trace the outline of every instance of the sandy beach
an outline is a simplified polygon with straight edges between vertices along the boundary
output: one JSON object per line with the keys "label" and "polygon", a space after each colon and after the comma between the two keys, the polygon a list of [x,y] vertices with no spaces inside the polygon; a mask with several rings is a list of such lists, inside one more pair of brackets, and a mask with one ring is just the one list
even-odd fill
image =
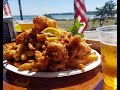
{"label": "sandy beach", "polygon": [[[57,25],[59,28],[63,28],[65,30],[69,31],[69,27],[74,24],[74,20],[57,20]],[[87,31],[95,30],[95,28],[99,27],[99,22],[97,21],[94,23],[90,20],[88,23],[89,26],[88,27],[86,30]],[[108,25],[114,25],[116,21],[116,19],[109,19],[105,22],[104,22],[103,26]]]}

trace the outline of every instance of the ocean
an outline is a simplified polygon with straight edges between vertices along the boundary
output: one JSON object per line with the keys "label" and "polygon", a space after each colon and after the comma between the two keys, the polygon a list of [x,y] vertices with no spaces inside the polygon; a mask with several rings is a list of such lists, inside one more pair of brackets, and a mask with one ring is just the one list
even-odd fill
{"label": "ocean", "polygon": [[[74,19],[74,14],[51,14],[50,16],[54,19],[58,20],[65,19],[65,20]],[[37,15],[23,15],[23,20],[27,22],[32,22],[33,18]],[[87,15],[88,20],[89,19],[91,19],[97,16],[94,14],[89,14],[91,15]],[[13,16],[14,20],[16,21],[19,20],[17,21],[21,20],[19,15],[15,15],[17,16]],[[114,17],[115,17],[116,19],[117,15],[116,13]]]}
{"label": "ocean", "polygon": [[[65,15],[63,14],[58,14],[56,15],[52,15],[51,14],[52,18],[59,20],[64,19],[69,20],[70,19],[74,19],[74,15],[72,14]],[[36,15],[23,15],[23,20],[28,21],[30,21],[31,22]],[[21,20],[19,15],[15,15],[17,16],[13,16],[14,20]],[[92,18],[96,15],[86,15],[90,18]]]}

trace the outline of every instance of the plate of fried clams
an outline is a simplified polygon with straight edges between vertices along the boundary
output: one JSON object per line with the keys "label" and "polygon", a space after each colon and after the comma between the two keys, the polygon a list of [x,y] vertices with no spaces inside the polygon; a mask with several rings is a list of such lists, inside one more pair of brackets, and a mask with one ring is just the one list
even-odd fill
{"label": "plate of fried clams", "polygon": [[26,30],[18,35],[16,37],[16,42],[7,43],[3,45],[3,55],[4,59],[3,62],[3,66],[7,69],[11,71],[22,75],[34,77],[45,77],[49,78],[54,77],[60,77],[73,75],[82,73],[93,69],[98,66],[101,62],[100,58],[100,54],[95,50],[94,50],[91,48],[90,47],[80,35],[75,35],[73,36],[71,32],[64,31],[63,29],[58,28],[55,20],[48,18],[44,16],[36,16],[33,20],[34,27],[32,29]]}

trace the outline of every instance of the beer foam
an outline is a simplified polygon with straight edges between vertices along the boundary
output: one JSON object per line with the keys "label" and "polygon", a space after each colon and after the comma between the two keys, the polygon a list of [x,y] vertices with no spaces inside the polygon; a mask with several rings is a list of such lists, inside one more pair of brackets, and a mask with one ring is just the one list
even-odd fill
{"label": "beer foam", "polygon": [[109,41],[105,42],[101,42],[101,43],[112,46],[117,46],[117,42],[115,43],[111,43],[111,41],[107,42]]}
{"label": "beer foam", "polygon": [[102,37],[101,35],[100,42],[112,45],[115,45],[116,47],[117,43],[117,36],[116,35],[112,35],[108,34],[108,35]]}

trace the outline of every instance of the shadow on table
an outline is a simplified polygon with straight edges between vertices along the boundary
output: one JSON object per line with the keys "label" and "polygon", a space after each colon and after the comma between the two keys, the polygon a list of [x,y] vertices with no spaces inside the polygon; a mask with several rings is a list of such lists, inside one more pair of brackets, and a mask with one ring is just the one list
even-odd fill
{"label": "shadow on table", "polygon": [[[48,90],[58,88],[62,88],[71,86],[84,83],[84,82],[88,81],[94,77],[96,76],[99,71],[101,67],[99,66],[94,69],[87,72],[75,75],[63,77],[49,78],[45,78],[29,77],[20,75],[7,70],[6,73],[6,74],[3,75],[3,77],[4,81],[10,84],[22,87],[28,88],[28,90],[37,90],[32,88],[41,88],[41,90]],[[5,71],[3,71],[4,72],[5,74]]]}
{"label": "shadow on table", "polygon": [[101,89],[103,86],[103,78],[94,89],[95,90],[101,90]]}

